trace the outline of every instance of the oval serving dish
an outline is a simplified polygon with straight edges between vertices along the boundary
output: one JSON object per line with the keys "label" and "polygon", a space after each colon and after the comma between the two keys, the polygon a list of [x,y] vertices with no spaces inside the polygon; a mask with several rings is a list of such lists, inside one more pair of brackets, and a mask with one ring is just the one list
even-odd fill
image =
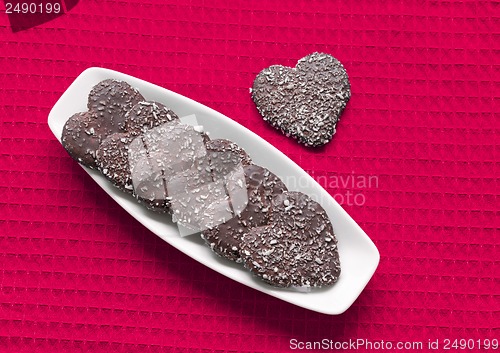
{"label": "oval serving dish", "polygon": [[197,121],[209,134],[212,139],[219,138],[230,139],[246,150],[256,164],[266,167],[281,178],[290,190],[299,191],[307,194],[320,203],[327,213],[332,223],[337,238],[341,264],[341,274],[337,283],[329,287],[312,290],[306,293],[273,287],[255,278],[240,265],[220,258],[209,249],[198,235],[181,237],[178,229],[168,216],[153,213],[137,203],[135,199],[117,189],[97,171],[82,167],[117,203],[152,232],[193,259],[238,282],[283,300],[305,308],[326,314],[340,314],[349,308],[362,291],[376,270],[380,257],[378,250],[368,236],[331,196],[308,174],[280,151],[257,135],[231,119],[193,100],[153,84],[125,74],[102,68],[89,68],[80,74],[55,104],[48,117],[48,125],[60,142],[63,127],[67,119],[75,113],[86,110],[87,96],[93,86],[105,79],[113,79],[122,80],[137,88],[146,99],[157,101],[166,105],[181,117],[195,115]]}

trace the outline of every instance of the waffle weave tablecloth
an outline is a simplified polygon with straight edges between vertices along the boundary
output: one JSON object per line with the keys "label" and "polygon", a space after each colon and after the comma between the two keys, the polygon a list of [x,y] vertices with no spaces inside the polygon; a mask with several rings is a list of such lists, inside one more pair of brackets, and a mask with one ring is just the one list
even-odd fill
{"label": "waffle weave tablecloth", "polygon": [[[443,345],[446,339],[473,339],[476,349],[488,339],[500,338],[498,215],[499,195],[499,27],[499,1],[242,1],[82,0],[64,15],[24,30],[15,30],[2,8],[0,19],[0,352],[292,352],[291,339],[301,343],[326,339],[338,342],[360,339],[392,342],[423,342],[422,351],[427,351],[429,340]],[[49,130],[46,120],[50,109],[67,87],[84,69],[94,66],[114,69],[154,83],[198,101],[234,119],[272,143],[322,183],[375,242],[382,256],[378,270],[356,302],[341,316],[328,316],[299,308],[229,280],[189,258],[150,233],[109,198],[67,154]],[[256,73],[273,63],[294,66],[298,59],[315,51],[331,53],[345,65],[352,84],[352,95],[332,142],[320,150],[306,148],[280,134],[261,119],[248,93]],[[349,178],[373,178],[370,185],[352,184]]]}

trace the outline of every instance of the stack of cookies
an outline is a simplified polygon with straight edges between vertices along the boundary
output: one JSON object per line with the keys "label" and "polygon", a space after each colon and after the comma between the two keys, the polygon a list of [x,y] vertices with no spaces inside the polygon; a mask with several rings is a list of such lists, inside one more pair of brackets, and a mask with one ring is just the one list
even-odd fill
{"label": "stack of cookies", "polygon": [[63,146],[73,158],[86,167],[98,170],[119,189],[134,196],[139,202],[152,211],[171,215],[173,220],[180,224],[190,226],[202,236],[206,243],[216,254],[229,260],[241,263],[256,276],[273,286],[297,288],[321,287],[335,283],[341,273],[336,238],[330,221],[325,211],[319,204],[303,193],[288,190],[280,178],[264,167],[254,164],[250,156],[234,142],[223,139],[212,139],[198,127],[183,124],[172,110],[160,103],[146,100],[137,90],[125,82],[110,79],[101,82],[92,88],[88,98],[88,110],[71,116],[64,126],[62,137]]}

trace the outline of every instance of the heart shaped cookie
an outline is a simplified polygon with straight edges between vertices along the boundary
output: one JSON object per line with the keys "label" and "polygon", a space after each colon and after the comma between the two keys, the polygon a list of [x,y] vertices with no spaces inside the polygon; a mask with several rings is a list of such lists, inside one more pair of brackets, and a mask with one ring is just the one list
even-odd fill
{"label": "heart shaped cookie", "polygon": [[299,60],[295,68],[278,65],[274,65],[263,70],[258,74],[253,84],[251,95],[259,112],[265,120],[288,136],[291,136],[307,146],[320,146],[328,143],[336,132],[336,125],[340,116],[351,96],[350,85],[346,71],[342,64],[331,55],[316,52]]}
{"label": "heart shaped cookie", "polygon": [[133,107],[145,98],[134,88],[127,83],[123,81],[108,79],[101,82],[94,86],[89,94],[87,103],[88,111],[75,114],[68,119],[63,129],[62,136],[62,143],[64,147],[72,157],[80,163],[92,169],[97,169],[96,154],[100,144],[106,137],[112,134],[125,132],[126,113]]}
{"label": "heart shaped cookie", "polygon": [[332,225],[324,209],[307,195],[299,192],[285,192],[274,197],[271,203],[270,222],[265,226],[252,229],[242,237],[240,253],[247,268],[254,274],[272,285],[282,287],[318,287],[330,285],[336,282],[340,274],[340,264],[336,238],[334,234]]}
{"label": "heart shaped cookie", "polygon": [[128,193],[133,193],[133,188],[130,167],[128,161],[129,146],[136,136],[143,134],[149,129],[165,124],[175,124],[180,123],[177,115],[162,104],[154,101],[141,101],[134,105],[130,111],[126,113],[124,117],[126,132],[118,133],[114,133],[104,138],[97,149],[95,158],[98,169],[118,188]]}
{"label": "heart shaped cookie", "polygon": [[275,175],[267,169],[256,165],[248,165],[244,167],[245,181],[248,197],[248,203],[239,215],[232,218],[226,222],[203,232],[202,237],[215,253],[230,260],[241,262],[240,251],[240,244],[242,235],[251,228],[268,224],[269,218],[268,216],[271,200],[275,196],[287,190],[285,184]]}

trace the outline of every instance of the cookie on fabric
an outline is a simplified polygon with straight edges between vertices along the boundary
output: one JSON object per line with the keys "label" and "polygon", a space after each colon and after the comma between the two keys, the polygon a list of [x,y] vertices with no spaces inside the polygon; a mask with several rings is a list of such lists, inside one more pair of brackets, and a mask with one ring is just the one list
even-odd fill
{"label": "cookie on fabric", "polygon": [[123,191],[129,193],[133,192],[131,173],[128,160],[129,156],[129,146],[134,138],[130,133],[114,133],[105,138],[101,143],[96,153],[96,163],[101,173],[117,187]]}
{"label": "cookie on fabric", "polygon": [[263,167],[255,165],[248,165],[243,168],[244,170],[248,201],[247,205],[239,215],[232,218],[229,221],[206,230],[202,233],[202,237],[214,252],[219,255],[232,261],[241,262],[240,248],[240,244],[243,234],[252,228],[269,223],[269,212],[271,201],[273,197],[282,193],[287,190],[286,186],[277,176],[267,169]]}
{"label": "cookie on fabric", "polygon": [[62,144],[71,157],[83,165],[93,169],[97,169],[97,165],[95,159],[97,150],[101,142],[101,140],[105,130],[96,118],[92,114],[91,112],[81,112],[75,114],[68,119],[64,125],[61,140]]}
{"label": "cookie on fabric", "polygon": [[271,205],[270,220],[268,225],[261,227],[253,228],[242,237],[241,248],[241,254],[246,268],[269,284],[280,287],[293,287],[300,288],[319,287],[331,285],[337,281],[341,271],[336,239],[331,222],[322,206],[303,193],[297,192],[286,192],[273,198]]}
{"label": "cookie on fabric", "polygon": [[134,135],[138,135],[148,130],[166,123],[179,123],[179,119],[177,115],[163,104],[153,101],[141,101],[133,106],[130,111],[128,111],[125,117],[125,130]]}
{"label": "cookie on fabric", "polygon": [[257,76],[253,84],[251,95],[261,116],[274,127],[282,131],[286,136],[290,136],[306,146],[319,146],[329,143],[336,131],[336,125],[351,95],[349,79],[345,69],[341,63],[331,55],[315,52],[299,60],[295,68],[278,65],[274,65],[264,69]]}
{"label": "cookie on fabric", "polygon": [[111,79],[107,79],[99,83],[92,88],[88,97],[88,110],[94,113],[96,117],[99,121],[104,132],[105,136],[118,132],[125,132],[126,114],[138,103],[145,100],[138,90],[123,81]]}

